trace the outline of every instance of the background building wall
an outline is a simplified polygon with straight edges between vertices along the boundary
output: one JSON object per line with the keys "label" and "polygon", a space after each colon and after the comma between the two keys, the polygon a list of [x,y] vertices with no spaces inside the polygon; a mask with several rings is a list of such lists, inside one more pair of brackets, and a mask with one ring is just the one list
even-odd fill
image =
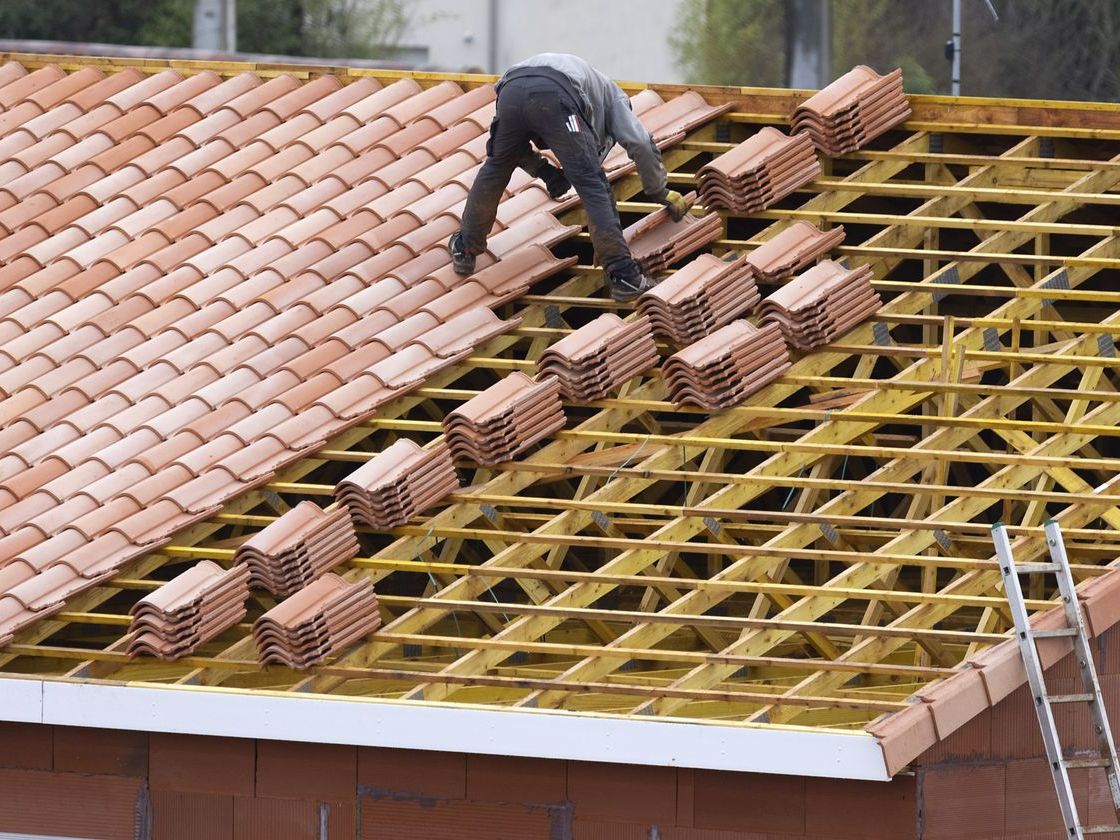
{"label": "background building wall", "polygon": [[577,53],[614,79],[654,82],[679,82],[684,80],[668,40],[674,29],[680,0],[618,0],[596,5],[592,15],[585,0],[418,0],[413,4],[414,24],[401,41],[415,57],[426,46],[428,65],[455,72],[471,68],[498,73],[525,57],[544,51]]}

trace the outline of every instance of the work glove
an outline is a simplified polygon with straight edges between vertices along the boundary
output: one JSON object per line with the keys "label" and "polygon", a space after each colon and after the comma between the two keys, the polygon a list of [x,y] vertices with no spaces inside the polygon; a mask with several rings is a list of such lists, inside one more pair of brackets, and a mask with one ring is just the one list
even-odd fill
{"label": "work glove", "polygon": [[692,205],[679,192],[670,190],[665,193],[660,202],[667,207],[671,219],[675,222],[681,221],[688,213]]}
{"label": "work glove", "polygon": [[550,197],[554,200],[558,200],[567,193],[571,186],[562,170],[545,161],[540,167],[538,175],[544,183]]}

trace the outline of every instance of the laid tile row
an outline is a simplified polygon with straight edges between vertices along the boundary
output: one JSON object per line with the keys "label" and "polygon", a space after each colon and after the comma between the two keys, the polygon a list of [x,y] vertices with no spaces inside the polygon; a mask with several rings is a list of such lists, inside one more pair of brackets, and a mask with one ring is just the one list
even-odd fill
{"label": "laid tile row", "polygon": [[[126,70],[108,77],[122,87],[88,97],[84,118],[59,99],[68,113],[37,123],[25,107],[0,139],[0,209],[0,432],[10,454],[0,460],[0,641],[60,607],[67,597],[111,576],[120,567],[254,486],[435,372],[459,360],[495,327],[471,313],[519,295],[535,280],[564,266],[542,247],[572,233],[545,213],[559,207],[525,177],[512,184],[481,272],[468,283],[454,283],[444,248],[481,155],[494,93],[483,87],[467,93],[447,82],[422,91],[409,79],[380,89],[369,79],[343,87],[330,78],[305,84],[283,76],[264,82],[248,74],[223,82],[204,74],[184,80],[175,73],[130,80]],[[642,95],[647,114],[662,119],[661,142],[716,111],[690,101],[664,103]],[[0,90],[0,103],[19,106],[25,97]],[[82,91],[102,84],[87,73]]]}

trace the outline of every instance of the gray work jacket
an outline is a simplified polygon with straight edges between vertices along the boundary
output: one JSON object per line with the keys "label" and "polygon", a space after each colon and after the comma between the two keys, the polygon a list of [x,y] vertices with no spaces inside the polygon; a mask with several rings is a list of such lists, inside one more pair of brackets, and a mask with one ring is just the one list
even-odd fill
{"label": "gray work jacket", "polygon": [[511,75],[522,76],[528,68],[540,67],[558,71],[569,80],[581,100],[584,118],[597,138],[601,162],[617,142],[621,145],[636,165],[645,192],[655,199],[662,199],[667,191],[667,175],[660,152],[649,133],[632,111],[628,97],[613,81],[578,56],[560,53],[542,53],[510,67],[498,85]]}

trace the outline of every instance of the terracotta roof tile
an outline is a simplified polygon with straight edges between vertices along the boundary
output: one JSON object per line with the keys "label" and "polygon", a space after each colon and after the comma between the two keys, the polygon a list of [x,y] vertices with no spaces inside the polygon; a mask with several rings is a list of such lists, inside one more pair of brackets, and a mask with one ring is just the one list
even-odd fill
{"label": "terracotta roof tile", "polygon": [[720,105],[709,105],[697,91],[687,91],[666,102],[642,110],[643,123],[655,139],[665,143],[673,138],[682,137],[684,133],[725,113],[731,109],[731,102]]}
{"label": "terracotta roof tile", "polygon": [[492,465],[511,459],[539,440],[565,426],[566,420],[560,398],[560,383],[551,376],[540,382],[535,382],[524,374],[515,371],[446,416],[443,425],[454,457],[486,465]]}
{"label": "terracotta roof tile", "polygon": [[[8,134],[36,117],[42,116],[47,109],[53,109],[56,114],[55,120],[61,119],[65,121],[81,116],[85,109],[71,101],[73,96],[103,77],[99,70],[92,68],[84,68],[37,91],[0,115],[0,133]],[[32,135],[38,137],[43,135],[33,130]]]}
{"label": "terracotta roof tile", "polygon": [[806,351],[830,342],[874,314],[883,303],[871,286],[871,267],[865,266],[850,270],[832,260],[824,260],[766,298],[759,309],[763,323],[777,323],[790,346]]}
{"label": "terracotta roof tile", "polygon": [[274,101],[294,91],[300,87],[300,81],[293,76],[285,73],[280,74],[265,82],[253,86],[236,97],[224,103],[220,108],[232,111],[243,119],[248,118]]}
{"label": "terracotta roof tile", "polygon": [[298,669],[308,668],[340,652],[358,640],[375,631],[381,624],[376,598],[371,581],[365,580],[349,584],[333,573],[328,573],[263,615],[254,623],[253,632],[260,661],[264,664],[275,663]]}
{"label": "terracotta roof tile", "polygon": [[27,71],[17,61],[9,61],[0,66],[0,88],[26,75]]}
{"label": "terracotta roof tile", "polygon": [[802,221],[794,221],[772,238],[751,252],[747,258],[756,276],[768,282],[775,282],[790,276],[807,267],[836,247],[845,239],[842,225],[822,232],[812,224]]}
{"label": "terracotta roof tile", "polygon": [[663,367],[673,401],[679,404],[689,403],[710,409],[716,409],[736,404],[784,373],[791,365],[784,343],[778,339],[781,334],[775,325],[756,328],[744,320],[732,322],[667,359]]}
{"label": "terracotta roof tile", "polygon": [[654,332],[681,344],[693,343],[754,308],[761,300],[750,269],[744,257],[720,259],[708,253],[695,258],[639,299],[639,310],[650,318]]}
{"label": "terracotta roof tile", "polygon": [[0,88],[0,108],[7,110],[26,99],[37,91],[63,78],[65,74],[63,70],[56,65],[48,65],[11,81]]}
{"label": "terracotta roof tile", "polygon": [[[210,71],[202,71],[179,81],[155,93],[149,90],[143,92],[143,100],[165,116],[173,111],[222,84],[221,77]],[[107,101],[125,110],[129,110],[133,106],[127,102],[109,97]],[[140,93],[141,87],[137,84],[133,95]]]}
{"label": "terracotta roof tile", "polygon": [[426,450],[406,439],[400,439],[337,484],[335,491],[336,498],[357,524],[374,529],[387,529],[402,524],[414,516],[427,510],[460,486],[452,463],[450,450],[445,442]]}
{"label": "terracotta roof tile", "polygon": [[418,118],[425,115],[435,108],[464,93],[459,85],[450,81],[443,81],[431,87],[414,94],[385,109],[382,115],[394,121],[402,128]]}
{"label": "terracotta roof tile", "polygon": [[[665,269],[673,263],[713,242],[723,234],[723,222],[717,214],[710,214],[700,217],[689,214],[676,222],[672,221],[666,208],[662,208],[624,229],[624,234],[633,255],[647,273],[654,273]],[[685,200],[695,201],[695,194],[690,194]]]}
{"label": "terracotta roof tile", "polygon": [[240,545],[235,553],[235,562],[244,564],[252,584],[282,597],[287,597],[340,564],[355,556],[359,548],[356,535],[347,510],[342,507],[328,514],[312,502],[304,501],[278,518],[271,524]]}
{"label": "terracotta roof tile", "polygon": [[564,396],[570,400],[591,401],[604,398],[616,388],[655,365],[658,357],[649,318],[643,316],[628,323],[613,314],[604,314],[547,348],[539,357],[537,368],[541,377],[555,377]]}
{"label": "terracotta roof tile", "polygon": [[882,77],[866,65],[858,65],[824,89],[807,99],[796,108],[790,118],[792,132],[805,132],[822,152],[833,156],[854,151],[907,118],[912,112],[903,91],[902,72],[898,69]]}
{"label": "terracotta roof tile", "polygon": [[565,226],[549,213],[540,211],[523,218],[505,230],[489,238],[488,250],[495,258],[502,259],[526,245],[537,244],[550,247],[562,241],[577,231],[579,226]]}
{"label": "terracotta roof tile", "polygon": [[183,107],[189,108],[201,118],[208,116],[226,104],[261,84],[260,78],[254,74],[246,72],[230,78],[221,83],[195,95],[184,103]]}
{"label": "terracotta roof tile", "polygon": [[[394,132],[373,145],[371,151],[381,150],[390,154],[396,158],[414,149],[427,155],[425,150],[417,148],[419,144],[437,135],[442,129],[439,124],[428,120],[416,121],[405,128]],[[429,158],[434,161],[435,157]]]}
{"label": "terracotta roof tile", "polygon": [[[579,230],[555,222],[552,203],[521,174],[510,186],[512,200],[473,281],[454,282],[445,246],[481,157],[493,108],[492,86],[464,91],[449,81],[423,90],[411,79],[379,87],[369,78],[343,86],[329,76],[305,84],[285,74],[264,82],[251,73],[220,82],[213,74],[63,73],[56,68],[30,74],[7,64],[0,75],[0,148],[12,165],[0,168],[0,371],[0,441],[0,520],[22,526],[1,560],[0,613],[0,637],[6,638],[88,586],[326,439],[513,326],[483,307],[510,299],[575,260],[557,260],[546,248]],[[507,457],[564,422],[555,381],[537,385],[522,377],[534,399],[516,400],[485,454]],[[199,619],[192,647],[182,647],[186,627],[135,628],[133,652],[180,655],[237,619],[235,609],[210,623]],[[670,132],[704,110],[689,100],[665,109],[653,102]],[[421,489],[424,506],[453,489],[453,470]],[[362,625],[340,625],[339,645],[376,620],[367,609]],[[274,579],[292,589],[305,578],[285,574]]]}
{"label": "terracotta roof tile", "polygon": [[749,139],[703,166],[699,173],[699,192],[704,205],[748,213],[767,208],[820,175],[822,170],[815,149],[805,134],[788,136],[773,127],[765,127]]}
{"label": "terracotta roof tile", "polygon": [[494,86],[490,84],[484,84],[472,89],[465,93],[429,110],[418,118],[417,122],[428,121],[435,122],[440,129],[447,129],[481,109],[485,108],[495,101],[496,95]]}

